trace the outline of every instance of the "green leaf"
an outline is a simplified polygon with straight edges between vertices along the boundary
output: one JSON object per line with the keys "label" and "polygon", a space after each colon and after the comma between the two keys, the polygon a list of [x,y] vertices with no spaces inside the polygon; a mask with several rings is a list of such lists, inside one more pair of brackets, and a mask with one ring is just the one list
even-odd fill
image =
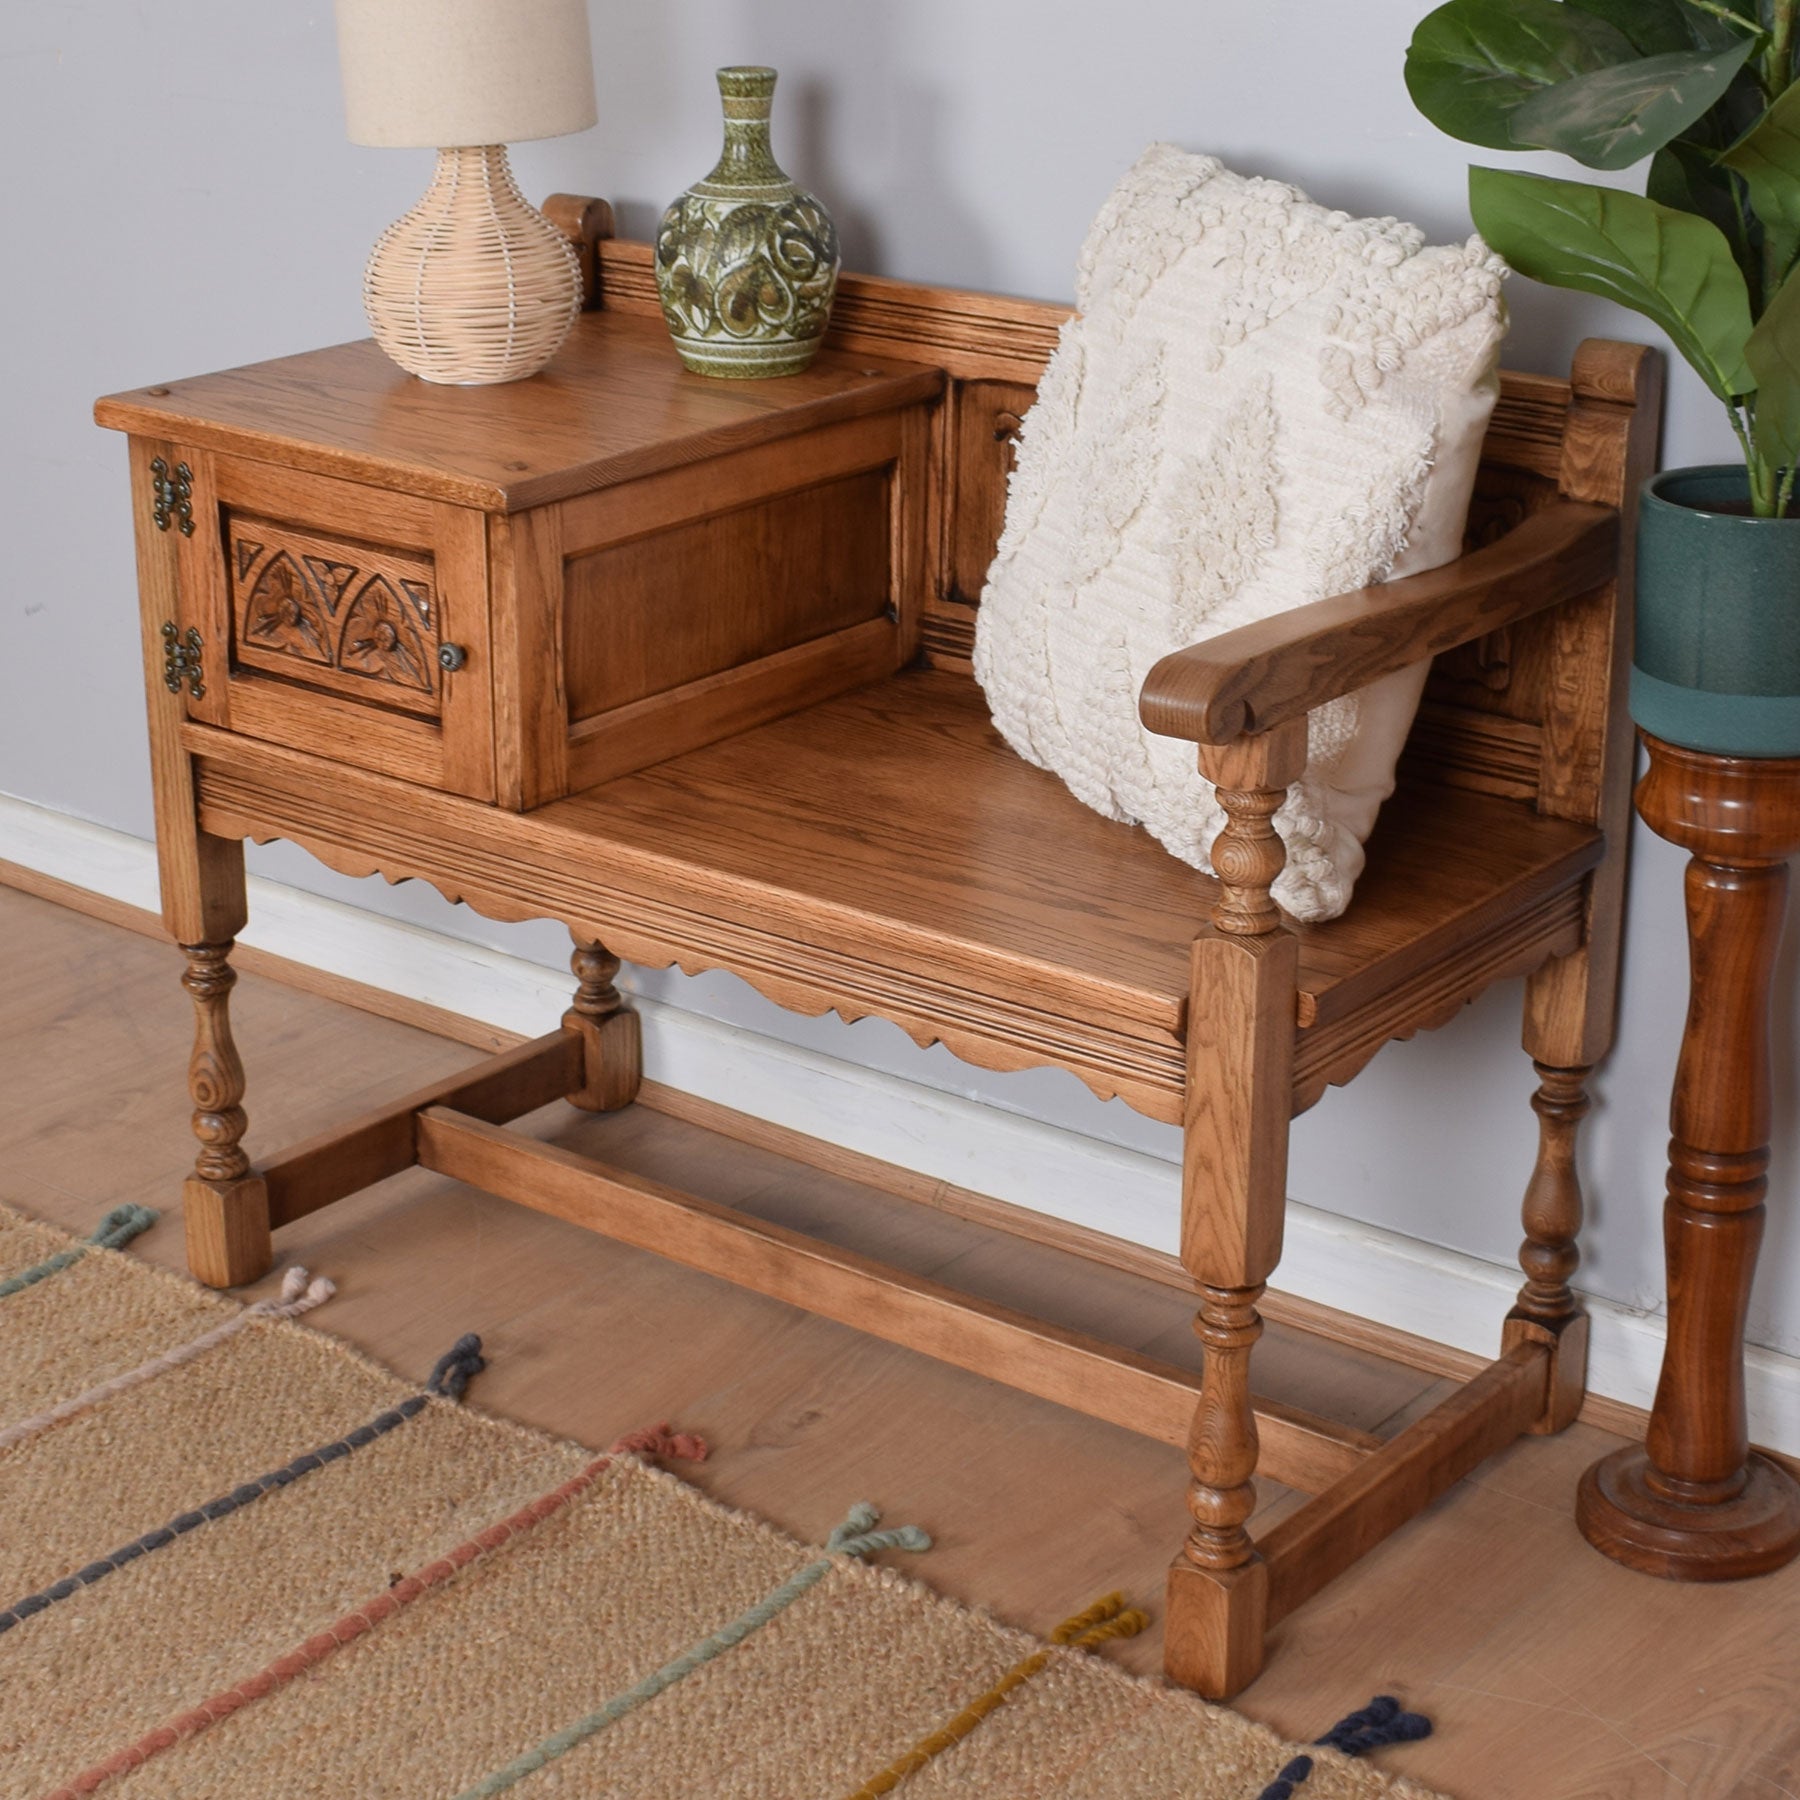
{"label": "green leaf", "polygon": [[1755,386],[1743,354],[1751,323],[1747,288],[1723,234],[1711,222],[1625,191],[1476,166],[1470,169],[1470,201],[1474,221],[1487,243],[1521,273],[1554,286],[1577,289],[1613,299],[1657,323],[1715,394],[1727,400]]}
{"label": "green leaf", "polygon": [[1605,21],[1621,32],[1641,55],[1650,56],[1694,50],[1703,51],[1727,47],[1747,36],[1753,40],[1758,27],[1756,19],[1745,17],[1741,31],[1731,23],[1680,0],[1566,0],[1573,8]]}
{"label": "green leaf", "polygon": [[1757,383],[1754,434],[1755,449],[1773,467],[1790,467],[1800,462],[1800,273],[1788,277],[1753,329],[1745,345],[1745,358]]}
{"label": "green leaf", "polygon": [[1709,220],[1724,234],[1752,293],[1756,292],[1761,280],[1760,262],[1746,234],[1745,223],[1733,191],[1735,177],[1698,146],[1678,139],[1656,152],[1651,162],[1646,183],[1647,198],[1672,209],[1688,212]]}
{"label": "green leaf", "polygon": [[1594,71],[1539,91],[1516,109],[1509,122],[1515,143],[1561,151],[1589,167],[1611,170],[1624,168],[1650,154],[1683,133],[1716,104],[1749,56],[1755,41],[1746,37],[1728,49],[1653,56]]}
{"label": "green leaf", "polygon": [[1789,86],[1753,128],[1719,158],[1719,162],[1744,176],[1776,270],[1786,273],[1800,248],[1800,85]]}
{"label": "green leaf", "polygon": [[1552,0],[1450,0],[1420,21],[1408,51],[1404,76],[1413,101],[1428,119],[1452,136],[1491,148],[1514,148],[1508,123],[1514,111],[1539,90],[1615,63],[1633,61],[1635,52],[1629,40],[1605,21]]}

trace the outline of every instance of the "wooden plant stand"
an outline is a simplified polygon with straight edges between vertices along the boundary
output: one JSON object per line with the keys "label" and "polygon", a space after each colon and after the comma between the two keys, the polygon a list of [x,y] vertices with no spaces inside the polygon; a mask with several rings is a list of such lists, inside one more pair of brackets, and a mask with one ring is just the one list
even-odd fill
{"label": "wooden plant stand", "polygon": [[1654,832],[1691,852],[1685,880],[1691,981],[1688,1013],[1672,1097],[1670,1157],[1664,1227],[1668,1290],[1667,1348],[1645,1446],[1619,1449],[1585,1473],[1577,1500],[1580,1529],[1597,1549],[1631,1568],[1680,1581],[1728,1580],[1772,1571],[1800,1553],[1800,1483],[1774,1462],[1749,1450],[1744,1389],[1744,1325],[1764,1223],[1771,1116],[1769,991],[1787,903],[1789,858],[1800,851],[1800,759],[1733,758],[1685,749],[1646,735],[1650,769],[1637,791],[1638,810]]}

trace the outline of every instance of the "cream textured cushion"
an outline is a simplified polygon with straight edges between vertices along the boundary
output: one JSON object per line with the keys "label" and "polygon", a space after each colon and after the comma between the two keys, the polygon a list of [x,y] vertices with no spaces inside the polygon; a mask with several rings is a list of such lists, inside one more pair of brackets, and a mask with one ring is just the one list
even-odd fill
{"label": "cream textured cushion", "polygon": [[[1308,602],[1446,562],[1458,553],[1482,438],[1496,393],[1503,265],[1479,242],[1427,249],[1416,227],[1325,210],[1284,184],[1234,175],[1214,159],[1156,145],[1141,158],[1101,209],[1080,257],[1077,316],[1065,326],[1022,429],[1003,532],[979,610],[975,666],[1000,732],[1023,757],[1058,774],[1083,802],[1109,816],[1142,824],[1179,858],[1203,868],[1223,818],[1190,744],[1145,732],[1136,699],[1150,667],[1167,652]],[[1276,818],[1290,856],[1274,895],[1297,918],[1318,921],[1343,912],[1423,687],[1423,662],[1312,714],[1307,771]]]}

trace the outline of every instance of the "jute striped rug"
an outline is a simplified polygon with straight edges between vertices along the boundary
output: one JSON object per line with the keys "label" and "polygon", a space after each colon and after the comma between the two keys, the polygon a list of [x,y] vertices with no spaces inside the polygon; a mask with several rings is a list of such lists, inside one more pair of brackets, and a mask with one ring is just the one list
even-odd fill
{"label": "jute striped rug", "polygon": [[479,1414],[460,1398],[483,1364],[475,1338],[453,1343],[422,1388],[401,1382],[298,1319],[331,1299],[331,1283],[291,1271],[279,1297],[249,1308],[146,1266],[120,1249],[153,1215],[126,1207],[84,1243],[0,1208],[0,1774],[3,1796],[323,1797],[467,1800],[488,1795],[814,1800],[881,1794],[1163,1800],[1325,1799],[1425,1792],[1327,1748],[1303,1752],[1240,1717],[1108,1666],[1102,1646],[1142,1621],[1114,1595],[1043,1643],[931,1594],[909,1572],[928,1563],[926,1532],[854,1505],[821,1550],[718,1506],[646,1459],[704,1455],[699,1442],[658,1427],[599,1454]]}

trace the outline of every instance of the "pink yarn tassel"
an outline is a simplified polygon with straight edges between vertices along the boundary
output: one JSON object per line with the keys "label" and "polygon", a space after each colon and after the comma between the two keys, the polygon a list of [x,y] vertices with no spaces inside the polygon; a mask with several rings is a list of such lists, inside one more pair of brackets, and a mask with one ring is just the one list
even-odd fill
{"label": "pink yarn tassel", "polygon": [[620,1438],[610,1446],[609,1454],[624,1454],[698,1462],[706,1460],[709,1454],[709,1447],[705,1440],[697,1435],[684,1432],[673,1432],[668,1422],[664,1421],[654,1426],[640,1429]]}

